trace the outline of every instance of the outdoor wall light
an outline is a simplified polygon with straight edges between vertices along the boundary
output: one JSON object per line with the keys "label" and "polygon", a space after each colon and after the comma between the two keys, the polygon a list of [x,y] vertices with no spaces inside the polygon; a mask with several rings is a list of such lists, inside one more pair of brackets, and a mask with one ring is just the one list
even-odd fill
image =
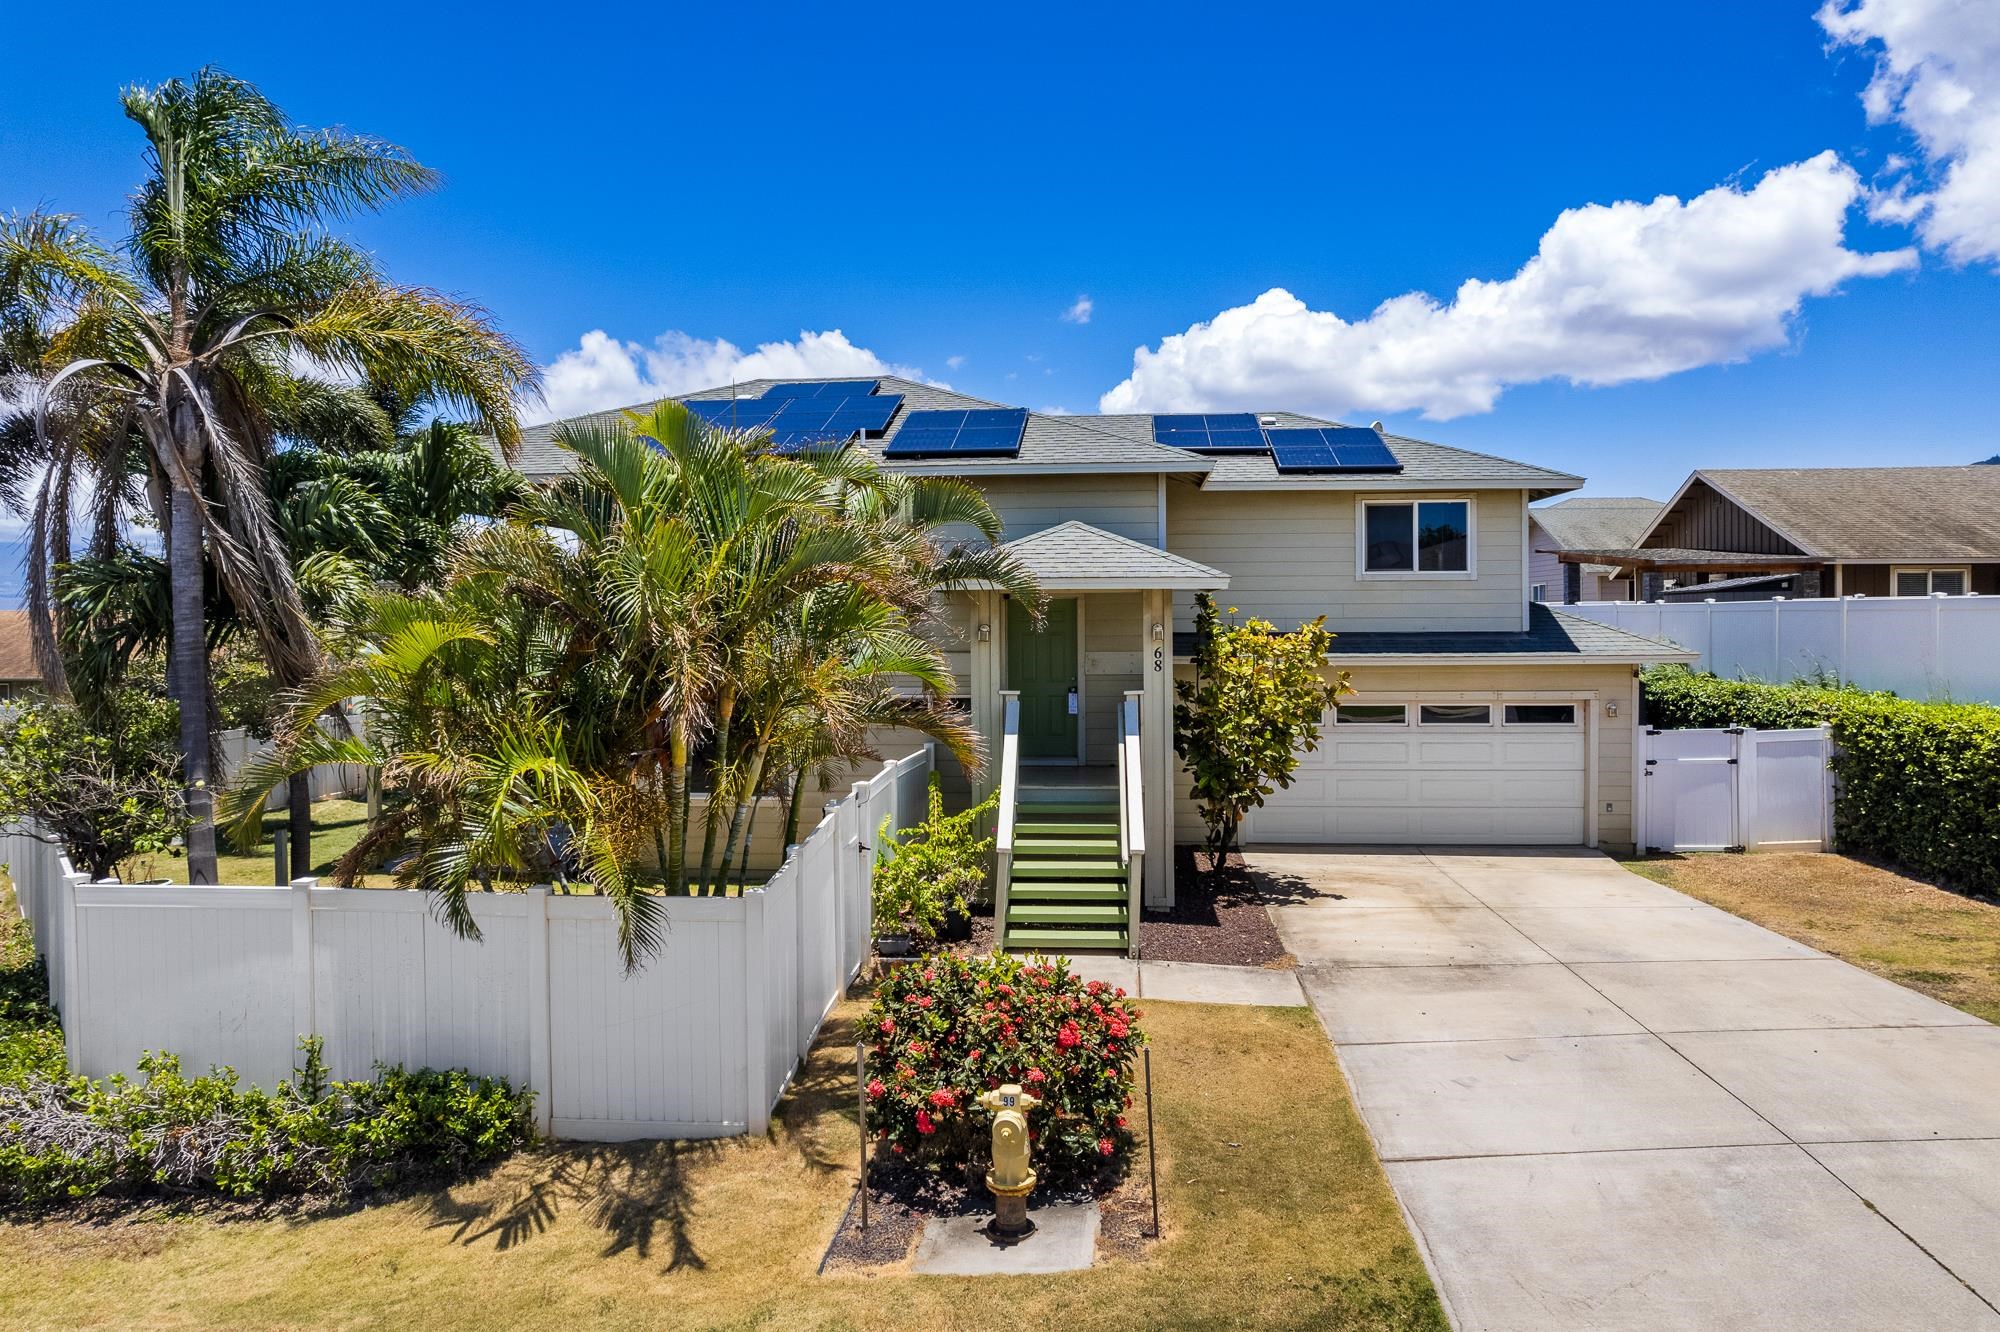
{"label": "outdoor wall light", "polygon": [[991,638],[991,628],[989,624],[982,623],[977,626],[977,637],[979,642],[988,642]]}
{"label": "outdoor wall light", "polygon": [[1618,705],[1616,701],[1606,701],[1604,707],[1604,712],[1606,717],[1616,717],[1618,714]]}
{"label": "outdoor wall light", "polygon": [[1154,622],[1151,627],[1151,639],[1156,642],[1163,641],[1165,636],[1165,627],[1163,623],[1159,622]]}

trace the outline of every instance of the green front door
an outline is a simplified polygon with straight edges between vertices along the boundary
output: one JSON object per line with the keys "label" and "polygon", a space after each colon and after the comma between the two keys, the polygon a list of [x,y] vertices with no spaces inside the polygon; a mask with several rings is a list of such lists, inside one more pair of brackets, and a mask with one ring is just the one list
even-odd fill
{"label": "green front door", "polygon": [[1023,759],[1076,759],[1078,718],[1071,711],[1071,698],[1077,687],[1077,602],[1074,598],[1049,600],[1039,633],[1018,601],[1008,601],[1007,650],[1007,688],[1020,692],[1020,752]]}

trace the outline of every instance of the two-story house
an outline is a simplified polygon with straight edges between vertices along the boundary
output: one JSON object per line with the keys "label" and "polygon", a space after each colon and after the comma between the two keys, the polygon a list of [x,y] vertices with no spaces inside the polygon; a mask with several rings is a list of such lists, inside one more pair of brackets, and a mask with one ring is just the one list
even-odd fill
{"label": "two-story house", "polygon": [[[802,383],[760,381],[687,395],[683,402],[713,420],[770,431],[781,448],[829,429],[902,471],[962,476],[978,484],[1005,521],[1007,546],[1036,574],[1051,601],[1039,628],[1000,592],[972,588],[955,597],[948,630],[963,697],[996,760],[985,779],[1003,786],[1001,903],[1010,943],[1123,947],[1130,910],[1116,873],[1141,843],[1131,892],[1156,905],[1173,900],[1172,845],[1200,841],[1202,828],[1172,747],[1172,680],[1187,671],[1195,592],[1211,589],[1225,605],[1289,628],[1323,613],[1336,636],[1328,671],[1347,670],[1354,692],[1328,713],[1320,746],[1244,826],[1245,844],[1497,843],[1632,847],[1638,668],[1692,657],[1671,645],[1592,623],[1531,598],[1530,502],[1579,488],[1582,479],[1525,463],[1282,411],[1201,415],[1050,415],[1002,406],[906,379]],[[532,476],[560,473],[569,463],[542,426],[527,433],[519,465]]]}

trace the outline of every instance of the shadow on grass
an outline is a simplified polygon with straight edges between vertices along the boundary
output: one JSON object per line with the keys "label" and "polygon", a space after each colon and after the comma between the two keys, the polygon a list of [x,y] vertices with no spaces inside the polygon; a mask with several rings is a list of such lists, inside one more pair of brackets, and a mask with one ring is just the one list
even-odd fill
{"label": "shadow on grass", "polygon": [[[475,1186],[434,1192],[422,1199],[428,1228],[448,1231],[451,1242],[468,1246],[490,1243],[503,1252],[523,1244],[551,1229],[564,1214],[574,1214],[606,1237],[600,1257],[631,1254],[645,1261],[663,1253],[666,1273],[704,1269],[709,1265],[690,1235],[704,1175],[718,1180],[734,1161],[749,1169],[762,1144],[740,1139],[603,1143],[568,1142],[551,1145],[523,1159],[525,1177],[492,1177]],[[821,1040],[795,1077],[775,1113],[767,1144],[796,1154],[805,1167],[827,1175],[856,1166],[852,1144],[857,1115],[852,1050],[854,1020],[838,1014],[828,1018]]]}

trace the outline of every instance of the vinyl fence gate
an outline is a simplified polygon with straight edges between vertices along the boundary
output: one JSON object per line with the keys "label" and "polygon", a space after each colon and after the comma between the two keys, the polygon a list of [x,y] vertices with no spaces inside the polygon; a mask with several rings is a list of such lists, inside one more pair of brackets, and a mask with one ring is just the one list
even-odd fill
{"label": "vinyl fence gate", "polygon": [[1833,747],[1828,727],[1760,731],[1740,727],[1645,731],[1641,737],[1641,848],[1648,852],[1690,851],[1823,850],[1830,846],[1834,789],[1830,763]]}

